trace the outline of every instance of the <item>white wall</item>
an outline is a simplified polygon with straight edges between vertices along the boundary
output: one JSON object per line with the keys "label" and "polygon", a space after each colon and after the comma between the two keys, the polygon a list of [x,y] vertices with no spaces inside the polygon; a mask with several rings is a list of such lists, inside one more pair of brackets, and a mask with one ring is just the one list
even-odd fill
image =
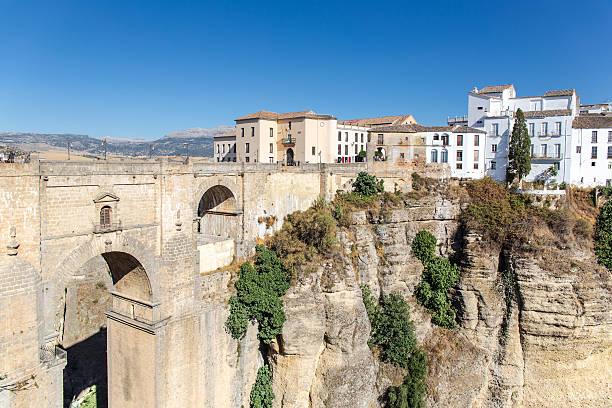
{"label": "white wall", "polygon": [[[612,142],[608,142],[609,138],[609,132],[612,132],[612,128],[601,128],[599,129],[573,129],[572,135],[571,152],[571,183],[580,186],[585,186],[607,185],[612,179],[612,159],[608,159],[608,147],[612,146]],[[597,159],[591,159],[592,147],[597,147]],[[592,143],[592,132],[597,130],[597,143]],[[577,153],[577,146],[580,146],[581,152]]]}
{"label": "white wall", "polygon": [[[481,178],[484,176],[485,162],[485,149],[486,139],[485,134],[478,134],[478,146],[475,146],[475,133],[432,132],[424,133],[426,140],[426,163],[433,163],[433,159],[432,154],[434,150],[437,152],[437,163],[442,163],[442,152],[447,150],[448,156],[448,164],[450,168],[451,177],[464,178]],[[442,138],[444,135],[449,135],[449,144],[443,147]],[[462,146],[457,146],[457,136],[462,134],[463,140]],[[457,151],[462,151],[462,161],[457,161]],[[474,160],[474,151],[478,151],[478,156],[477,161]],[[456,168],[458,163],[462,164],[461,169]],[[474,168],[474,164],[477,164],[477,168]],[[436,135],[438,136],[436,141]]]}

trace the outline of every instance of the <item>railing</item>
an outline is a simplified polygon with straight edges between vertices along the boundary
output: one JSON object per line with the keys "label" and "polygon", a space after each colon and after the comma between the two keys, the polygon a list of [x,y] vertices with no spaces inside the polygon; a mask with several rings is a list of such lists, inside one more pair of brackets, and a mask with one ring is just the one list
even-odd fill
{"label": "railing", "polygon": [[294,144],[296,143],[296,139],[294,138],[286,137],[288,138],[284,138],[281,140],[282,144],[286,145],[290,144]]}
{"label": "railing", "polygon": [[119,221],[119,222],[107,224],[94,224],[94,233],[97,234],[106,233],[116,231],[118,231],[122,229],[121,221]]}
{"label": "railing", "polygon": [[512,116],[514,115],[514,111],[510,110],[502,110],[498,113],[497,113],[485,111],[485,116],[489,117]]}
{"label": "railing", "polygon": [[559,160],[563,157],[562,156],[561,154],[548,154],[540,155],[542,154],[538,155],[532,155],[531,158],[532,161],[545,160]]}
{"label": "railing", "polygon": [[554,131],[540,131],[538,132],[538,136],[542,137],[561,136],[561,132],[556,130],[552,130]]}
{"label": "railing", "polygon": [[450,124],[467,122],[468,120],[467,114],[463,116],[449,117],[447,119],[447,124],[450,125]]}
{"label": "railing", "polygon": [[66,360],[67,352],[58,346],[54,345],[47,344],[41,346],[39,351],[40,361],[43,363],[49,363],[58,362]]}

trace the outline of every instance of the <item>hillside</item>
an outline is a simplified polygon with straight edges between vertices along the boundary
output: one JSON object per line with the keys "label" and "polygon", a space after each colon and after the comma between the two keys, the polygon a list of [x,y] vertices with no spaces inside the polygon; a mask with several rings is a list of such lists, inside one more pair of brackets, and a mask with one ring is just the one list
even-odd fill
{"label": "hillside", "polygon": [[[146,156],[150,154],[157,156],[178,156],[186,154],[186,144],[188,144],[190,156],[203,157],[211,157],[213,153],[213,137],[227,132],[234,128],[227,126],[219,126],[211,129],[195,128],[172,132],[159,139],[151,140],[116,139],[108,137],[106,147],[109,154],[124,156]],[[49,150],[66,149],[69,143],[73,151],[99,156],[104,154],[103,139],[95,138],[87,135],[71,134],[48,134],[21,132],[0,132],[0,144],[28,151],[44,152]]]}

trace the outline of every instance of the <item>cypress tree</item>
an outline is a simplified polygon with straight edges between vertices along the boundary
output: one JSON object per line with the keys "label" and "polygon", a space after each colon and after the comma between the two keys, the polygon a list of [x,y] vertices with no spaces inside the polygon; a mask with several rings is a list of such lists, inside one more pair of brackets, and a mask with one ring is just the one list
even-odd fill
{"label": "cypress tree", "polygon": [[523,111],[519,108],[516,113],[516,120],[513,127],[512,134],[509,144],[508,164],[507,173],[507,180],[510,184],[517,176],[519,181],[531,171],[531,162],[530,147],[531,143],[527,128]]}

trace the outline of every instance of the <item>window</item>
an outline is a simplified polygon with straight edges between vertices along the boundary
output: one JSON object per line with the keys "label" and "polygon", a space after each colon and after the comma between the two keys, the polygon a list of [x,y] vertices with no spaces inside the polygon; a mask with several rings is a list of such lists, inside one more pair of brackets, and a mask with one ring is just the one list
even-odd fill
{"label": "window", "polygon": [[457,153],[456,158],[457,156],[457,161],[462,161],[462,150],[458,150]]}
{"label": "window", "polygon": [[222,147],[222,153],[225,153],[225,144],[223,144]]}
{"label": "window", "polygon": [[432,150],[431,153],[431,162],[433,163],[437,163],[438,161],[438,151],[436,150]]}
{"label": "window", "polygon": [[561,156],[561,144],[555,144],[555,156],[556,158],[560,158]]}
{"label": "window", "polygon": [[358,133],[355,133],[354,138],[354,142],[357,143],[358,141]]}
{"label": "window", "polygon": [[591,162],[591,166],[594,167],[596,166],[596,162],[592,161],[594,162]]}
{"label": "window", "polygon": [[403,159],[404,159],[404,153],[400,153],[400,158]]}
{"label": "window", "polygon": [[365,134],[361,133],[361,138],[360,139],[361,143],[364,143],[364,135]]}
{"label": "window", "polygon": [[576,146],[576,153],[581,153],[581,146]]}
{"label": "window", "polygon": [[273,151],[273,143],[270,143],[269,146],[269,152],[272,153],[273,153],[274,149]]}
{"label": "window", "polygon": [[479,135],[477,134],[475,135],[474,136],[474,146],[479,146]]}
{"label": "window", "polygon": [[311,152],[312,150],[312,155],[315,155],[316,153],[316,151],[315,146],[312,146]]}
{"label": "window", "polygon": [[490,168],[491,170],[495,170],[496,168],[496,161],[491,161],[490,164]]}
{"label": "window", "polygon": [[592,134],[591,143],[597,143],[597,131],[592,131]]}
{"label": "window", "polygon": [[462,163],[456,163],[456,168],[458,169],[462,169]]}
{"label": "window", "polygon": [[220,153],[220,145],[217,145],[217,153]]}
{"label": "window", "polygon": [[492,144],[491,147],[491,151],[493,152],[497,152],[497,144]]}
{"label": "window", "polygon": [[457,135],[457,146],[463,146],[463,135]]}
{"label": "window", "polygon": [[612,146],[608,146],[607,151],[607,157],[608,159],[612,159]]}
{"label": "window", "polygon": [[492,124],[492,135],[494,136],[498,136],[499,134],[499,125],[497,124]]}
{"label": "window", "polygon": [[340,130],[338,133],[338,141],[342,141],[341,132]]}
{"label": "window", "polygon": [[358,154],[358,145],[355,145],[354,148],[354,153],[357,154]]}
{"label": "window", "polygon": [[250,152],[250,145],[251,144],[247,143],[245,145],[245,152],[248,153]]}
{"label": "window", "polygon": [[534,144],[531,144],[530,147],[530,155],[533,156],[534,156]]}
{"label": "window", "polygon": [[372,134],[368,133],[367,140],[368,143],[371,142],[371,135]]}
{"label": "window", "polygon": [[273,137],[273,128],[269,128],[269,136],[272,137]]}
{"label": "window", "polygon": [[350,154],[348,152],[348,145],[345,145],[345,155],[346,155]]}
{"label": "window", "polygon": [[477,163],[476,161],[473,165],[473,166],[476,171],[479,167],[478,161]]}
{"label": "window", "polygon": [[442,144],[445,146],[449,145],[449,136],[447,134],[443,134],[445,135],[442,135]]}
{"label": "window", "polygon": [[274,161],[273,157],[269,157],[269,163],[274,163]]}
{"label": "window", "polygon": [[479,152],[478,150],[474,150],[473,155],[474,160],[472,161],[477,162],[479,161]]}
{"label": "window", "polygon": [[598,147],[594,146],[592,148],[591,158],[594,159],[598,158],[597,157],[597,148]]}
{"label": "window", "polygon": [[478,106],[477,109],[478,110],[483,110],[483,107],[482,106]]}
{"label": "window", "polygon": [[559,162],[555,162],[554,165],[553,164],[555,170],[559,171],[560,169],[560,164]]}
{"label": "window", "polygon": [[443,150],[441,153],[441,162],[443,163],[447,163],[448,161],[448,152],[447,150]]}
{"label": "window", "polygon": [[290,120],[288,123],[288,129],[291,130],[292,128],[292,123]]}
{"label": "window", "polygon": [[482,120],[478,120],[476,123],[478,124],[482,124],[484,122]]}
{"label": "window", "polygon": [[342,153],[342,145],[338,144],[338,155],[341,155]]}
{"label": "window", "polygon": [[533,123],[529,123],[528,126],[528,132],[530,136],[534,136],[535,130],[535,124]]}
{"label": "window", "polygon": [[610,179],[606,179],[606,187],[611,187],[612,185],[612,180]]}
{"label": "window", "polygon": [[250,162],[250,159],[247,155],[245,158],[245,162],[248,163]]}
{"label": "window", "polygon": [[546,157],[547,155],[547,146],[546,144],[542,144],[541,147],[541,157]]}
{"label": "window", "polygon": [[561,122],[555,122],[555,126],[554,135],[561,135]]}
{"label": "window", "polygon": [[548,123],[546,122],[542,122],[541,125],[541,132],[540,136],[544,136],[548,135]]}
{"label": "window", "polygon": [[608,131],[608,143],[612,143],[612,131]]}
{"label": "window", "polygon": [[438,141],[440,138],[438,134],[434,134],[433,139],[434,141]]}
{"label": "window", "polygon": [[110,228],[111,226],[111,215],[112,211],[110,206],[105,206],[101,208],[100,215],[100,226],[103,228]]}
{"label": "window", "polygon": [[345,142],[348,142],[349,138],[349,132],[345,132]]}
{"label": "window", "polygon": [[378,144],[383,144],[384,142],[384,134],[378,134]]}
{"label": "window", "polygon": [[251,136],[253,137],[255,134],[255,128],[253,127],[251,127]]}
{"label": "window", "polygon": [[241,128],[241,137],[244,137],[245,135],[245,129],[243,128]]}

